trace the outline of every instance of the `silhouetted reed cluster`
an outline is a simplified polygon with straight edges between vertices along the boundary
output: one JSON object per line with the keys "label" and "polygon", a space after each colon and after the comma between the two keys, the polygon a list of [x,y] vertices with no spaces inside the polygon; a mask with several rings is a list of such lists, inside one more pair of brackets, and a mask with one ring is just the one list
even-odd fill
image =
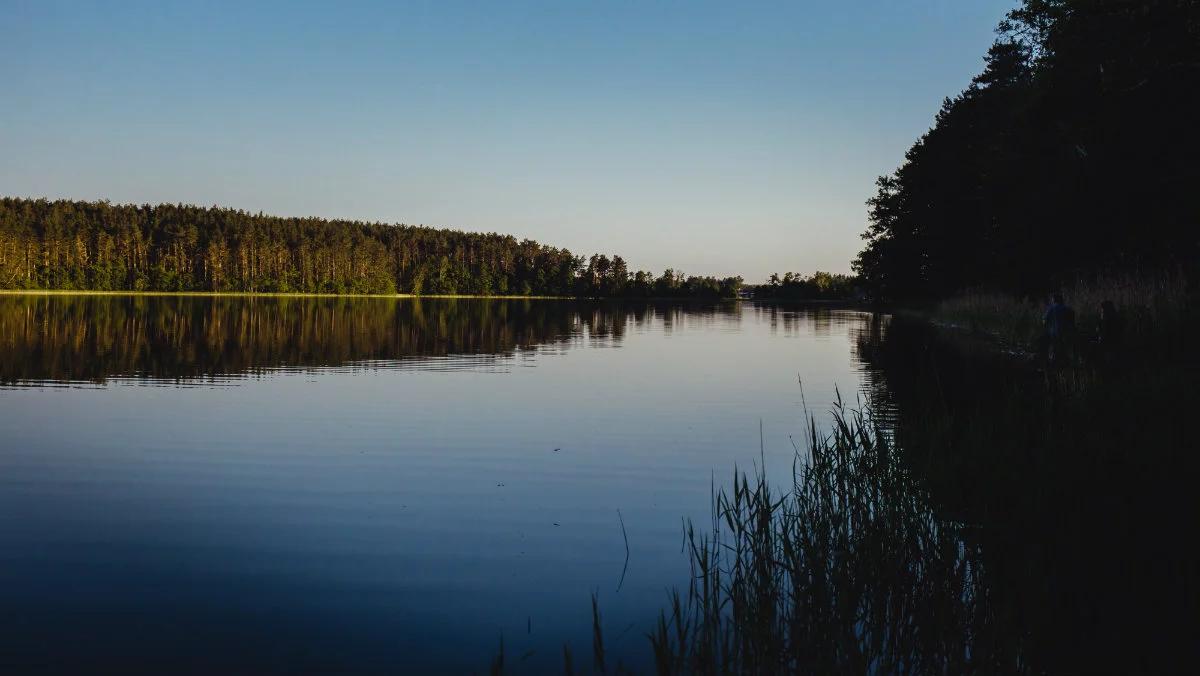
{"label": "silhouetted reed cluster", "polygon": [[[649,635],[655,671],[660,674],[927,673],[1013,672],[1024,670],[1020,633],[1002,625],[1008,613],[994,613],[979,545],[970,538],[971,527],[938,513],[918,480],[905,469],[885,428],[866,411],[849,409],[839,402],[832,412],[832,429],[826,434],[809,418],[807,450],[797,452],[790,485],[779,489],[759,466],[752,474],[735,470],[731,488],[714,491],[711,524],[699,528],[689,521],[684,533],[691,566],[690,585],[674,590]],[[629,673],[606,654],[597,600],[593,595],[593,671]],[[492,673],[503,673],[503,648],[492,664]],[[574,670],[571,652],[564,647],[564,673]]]}
{"label": "silhouetted reed cluster", "polygon": [[718,491],[714,498],[713,521],[705,533],[689,523],[685,535],[692,566],[692,582],[686,590],[676,591],[650,637],[659,674],[710,673],[735,674],[944,672],[959,673],[988,668],[1017,669],[1021,656],[1015,645],[1007,655],[985,645],[992,633],[979,552],[965,537],[965,525],[938,515],[918,482],[903,468],[885,430],[866,413],[848,410],[839,403],[834,410],[832,431],[825,435],[811,419],[807,452],[797,455],[791,486],[776,490],[760,467],[753,475],[736,471],[731,489]]}

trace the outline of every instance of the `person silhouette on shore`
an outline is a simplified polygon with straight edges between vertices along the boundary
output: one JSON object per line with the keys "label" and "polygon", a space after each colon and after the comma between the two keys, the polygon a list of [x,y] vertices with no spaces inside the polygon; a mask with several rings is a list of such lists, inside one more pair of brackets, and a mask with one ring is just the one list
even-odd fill
{"label": "person silhouette on shore", "polygon": [[1099,323],[1096,339],[1099,350],[1099,355],[1104,364],[1111,364],[1116,360],[1124,334],[1124,319],[1117,310],[1112,300],[1105,300],[1100,304]]}
{"label": "person silhouette on shore", "polygon": [[1050,363],[1054,364],[1059,363],[1068,357],[1075,330],[1075,311],[1065,303],[1061,293],[1054,293],[1043,320],[1048,346],[1048,358]]}
{"label": "person silhouette on shore", "polygon": [[1120,341],[1124,329],[1123,319],[1117,310],[1112,300],[1104,300],[1100,305],[1098,338],[1101,343],[1114,346]]}

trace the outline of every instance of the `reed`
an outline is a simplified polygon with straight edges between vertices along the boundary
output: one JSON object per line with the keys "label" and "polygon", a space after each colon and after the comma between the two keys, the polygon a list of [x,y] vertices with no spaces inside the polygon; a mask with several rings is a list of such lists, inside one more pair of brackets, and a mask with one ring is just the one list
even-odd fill
{"label": "reed", "polygon": [[735,472],[731,487],[715,494],[713,520],[706,532],[689,523],[684,534],[693,572],[688,589],[674,592],[649,637],[658,674],[723,674],[965,672],[993,669],[1018,670],[1020,651],[1006,655],[980,645],[991,624],[983,604],[983,574],[977,550],[965,536],[966,525],[939,516],[919,483],[905,471],[883,429],[866,412],[846,409],[840,402],[834,407],[832,430],[826,434],[809,418],[807,453],[798,454],[791,486],[777,491],[762,472]]}
{"label": "reed", "polygon": [[[966,538],[966,525],[937,515],[926,492],[902,466],[883,428],[865,411],[847,409],[840,401],[834,406],[831,432],[825,433],[809,418],[807,452],[797,452],[791,485],[777,490],[762,471],[734,473],[731,488],[714,491],[712,521],[704,529],[689,521],[683,530],[692,570],[688,588],[673,590],[648,637],[658,674],[749,674],[1021,671],[1020,651],[1010,646],[985,645],[991,636],[1008,634],[996,631],[981,599],[987,598],[978,547]],[[599,603],[592,595],[593,673],[606,673],[608,669]],[[492,664],[492,674],[504,671],[503,643]],[[573,672],[571,651],[564,645],[564,674]],[[614,673],[629,673],[620,663]]]}

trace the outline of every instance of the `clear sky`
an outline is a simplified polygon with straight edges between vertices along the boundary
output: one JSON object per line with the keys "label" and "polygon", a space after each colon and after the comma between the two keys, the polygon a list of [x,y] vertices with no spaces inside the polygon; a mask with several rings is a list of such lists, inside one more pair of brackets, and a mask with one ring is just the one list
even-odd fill
{"label": "clear sky", "polygon": [[928,128],[943,98],[955,94],[980,70],[994,27],[1016,0],[882,0],[763,3],[737,2],[168,2],[58,2],[47,0],[0,0],[0,194],[231,206],[276,214],[340,217],[511,233],[585,253],[618,252],[635,268],[678,268],[692,274],[741,274],[753,283],[773,271],[846,270],[859,245],[875,176],[892,171],[916,137]]}

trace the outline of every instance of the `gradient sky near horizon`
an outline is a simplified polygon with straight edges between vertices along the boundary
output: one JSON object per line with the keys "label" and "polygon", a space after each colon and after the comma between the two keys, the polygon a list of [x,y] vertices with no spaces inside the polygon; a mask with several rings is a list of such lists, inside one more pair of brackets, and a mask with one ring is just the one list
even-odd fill
{"label": "gradient sky near horizon", "polygon": [[764,278],[772,271],[848,270],[866,224],[866,207],[876,176],[893,171],[915,139],[929,127],[944,97],[955,95],[980,69],[995,26],[1016,0],[758,2],[75,2],[0,0],[4,27],[0,53],[0,195],[215,204],[276,214],[339,217],[512,233],[587,254],[598,251],[621,253],[634,268]]}

